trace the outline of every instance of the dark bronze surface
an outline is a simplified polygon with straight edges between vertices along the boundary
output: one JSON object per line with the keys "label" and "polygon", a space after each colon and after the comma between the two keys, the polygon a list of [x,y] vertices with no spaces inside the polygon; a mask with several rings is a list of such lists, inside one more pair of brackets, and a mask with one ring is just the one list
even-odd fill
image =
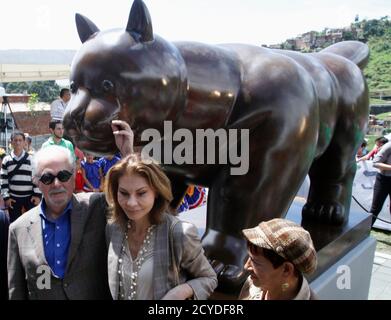
{"label": "dark bronze surface", "polygon": [[367,212],[356,210],[351,210],[349,216],[347,223],[341,226],[326,226],[310,222],[303,221],[301,217],[302,203],[294,201],[287,214],[286,218],[300,224],[310,232],[315,247],[317,251],[318,263],[316,271],[306,278],[310,281],[314,280],[351,250],[370,235],[371,225],[371,217]]}
{"label": "dark bronze surface", "polygon": [[65,131],[81,149],[99,154],[110,154],[116,151],[110,123],[113,118],[127,121],[135,131],[135,144],[141,146],[140,135],[146,128],[155,128],[162,133],[164,120],[172,121],[173,129],[188,128],[194,133],[196,129],[249,129],[249,172],[240,176],[230,175],[231,165],[163,165],[172,180],[176,205],[189,183],[209,186],[207,225],[203,243],[207,256],[220,268],[220,285],[225,288],[237,287],[243,279],[240,274],[246,254],[246,246],[241,237],[241,229],[255,226],[261,221],[285,215],[297,191],[308,172],[311,179],[309,198],[303,210],[303,218],[321,226],[326,234],[329,225],[345,225],[350,205],[352,182],[356,170],[355,153],[363,139],[368,119],[368,89],[360,67],[364,67],[369,55],[368,48],[364,43],[350,41],[336,44],[318,53],[305,54],[241,44],[209,45],[192,42],[171,43],[152,33],[151,18],[143,1],[135,0],[125,29],[101,31],[87,18],[77,14],[76,22],[80,38],[83,44],[72,62],[71,79],[72,98],[64,116]]}

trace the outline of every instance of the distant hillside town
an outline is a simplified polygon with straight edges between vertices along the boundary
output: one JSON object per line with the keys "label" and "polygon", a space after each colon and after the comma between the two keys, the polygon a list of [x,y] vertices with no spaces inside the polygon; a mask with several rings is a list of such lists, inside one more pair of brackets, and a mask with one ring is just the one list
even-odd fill
{"label": "distant hillside town", "polygon": [[354,40],[365,41],[364,32],[364,28],[365,20],[360,23],[355,23],[350,26],[342,28],[325,28],[322,32],[315,31],[311,31],[301,34],[294,38],[286,40],[284,43],[278,44],[274,44],[266,47],[274,49],[285,49],[298,51],[305,52],[311,52],[316,51],[338,42],[345,40]]}

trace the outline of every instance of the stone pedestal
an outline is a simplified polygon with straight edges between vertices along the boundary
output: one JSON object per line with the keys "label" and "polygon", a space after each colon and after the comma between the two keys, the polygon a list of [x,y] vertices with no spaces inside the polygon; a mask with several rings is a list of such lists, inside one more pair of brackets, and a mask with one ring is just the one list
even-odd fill
{"label": "stone pedestal", "polygon": [[311,288],[317,295],[319,299],[326,300],[332,299],[333,300],[367,300],[368,296],[372,271],[375,250],[376,248],[376,241],[373,237],[368,237],[351,250],[333,265],[328,268],[321,274],[312,281],[310,283]]}

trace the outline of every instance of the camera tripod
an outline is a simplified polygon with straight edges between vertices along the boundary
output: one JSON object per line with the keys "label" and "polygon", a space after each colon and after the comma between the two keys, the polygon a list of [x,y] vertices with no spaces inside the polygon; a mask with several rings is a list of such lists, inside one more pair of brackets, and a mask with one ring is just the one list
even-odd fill
{"label": "camera tripod", "polygon": [[9,129],[13,133],[15,129],[15,122],[13,113],[10,105],[7,96],[3,96],[3,99],[1,107],[0,118],[0,127],[1,131],[0,140],[0,145],[5,147],[5,150],[8,155],[9,148],[8,143],[9,138],[8,140]]}

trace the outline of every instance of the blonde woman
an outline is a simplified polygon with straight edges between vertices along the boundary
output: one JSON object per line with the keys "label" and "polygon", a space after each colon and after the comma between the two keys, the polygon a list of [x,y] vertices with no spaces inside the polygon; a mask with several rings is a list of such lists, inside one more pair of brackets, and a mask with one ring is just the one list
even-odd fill
{"label": "blonde woman", "polygon": [[192,224],[181,221],[166,211],[172,198],[171,186],[169,180],[158,164],[151,161],[143,161],[139,155],[134,154],[123,159],[110,169],[106,180],[105,191],[111,214],[106,234],[109,245],[108,260],[109,285],[113,299],[147,300],[152,299],[207,299],[217,285],[217,278],[215,273],[204,254],[196,228]]}

